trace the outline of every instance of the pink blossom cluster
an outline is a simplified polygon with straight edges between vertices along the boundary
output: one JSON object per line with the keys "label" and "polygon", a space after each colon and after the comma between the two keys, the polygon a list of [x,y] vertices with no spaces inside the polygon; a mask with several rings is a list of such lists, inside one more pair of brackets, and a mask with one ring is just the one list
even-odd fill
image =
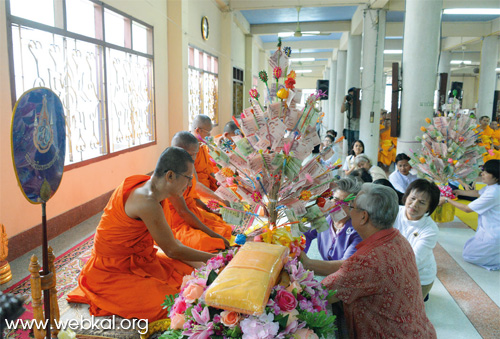
{"label": "pink blossom cluster", "polygon": [[[226,338],[252,338],[269,339],[304,338],[317,339],[318,337],[313,330],[308,328],[306,322],[300,319],[304,314],[325,311],[327,306],[327,297],[328,293],[319,282],[315,280],[313,272],[304,269],[302,265],[297,259],[289,260],[283,269],[289,277],[290,282],[285,286],[279,284],[274,287],[264,313],[259,315],[251,315],[241,314],[237,312],[215,309],[206,305],[204,299],[207,288],[207,280],[212,270],[218,275],[234,256],[236,250],[230,250],[209,260],[206,265],[196,270],[190,275],[184,277],[180,292],[175,301],[170,311],[171,329],[182,330],[182,335],[197,339],[207,339],[217,335]],[[284,319],[287,315],[286,324]]]}

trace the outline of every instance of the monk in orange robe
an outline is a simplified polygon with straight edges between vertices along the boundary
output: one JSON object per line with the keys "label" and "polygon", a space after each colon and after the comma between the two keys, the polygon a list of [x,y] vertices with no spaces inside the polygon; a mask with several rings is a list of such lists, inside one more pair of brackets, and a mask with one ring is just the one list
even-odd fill
{"label": "monk in orange robe", "polygon": [[397,149],[396,150],[397,142],[397,138],[391,137],[390,132],[391,134],[390,114],[387,113],[384,109],[381,113],[380,136],[380,143],[378,157],[378,161],[380,166],[388,173],[389,166],[395,161]]}
{"label": "monk in orange robe", "polygon": [[197,177],[196,192],[206,201],[213,199],[225,204],[227,207],[230,203],[222,199],[214,193],[218,187],[212,167],[212,163],[208,147],[205,142],[205,138],[210,136],[213,126],[211,119],[208,116],[200,114],[194,118],[191,126],[191,132],[200,142],[200,149],[194,164]]}
{"label": "monk in orange robe", "polygon": [[[212,212],[201,200],[195,189],[197,184],[196,177],[192,181],[188,186],[182,196],[171,196],[168,200],[168,205],[169,211],[172,217],[172,232],[177,239],[187,246],[200,250],[211,252],[225,249],[230,246],[228,241],[231,237],[232,227],[226,223],[217,215]],[[172,146],[183,148],[190,154],[193,159],[196,159],[200,146],[197,138],[189,132],[183,131],[175,134],[172,140]]]}
{"label": "monk in orange robe", "polygon": [[485,163],[489,160],[497,158],[494,151],[489,152],[492,147],[492,139],[494,131],[489,125],[490,123],[490,118],[487,116],[482,116],[479,120],[480,125],[476,129],[478,133],[478,146],[484,146],[487,152],[483,153],[483,162]]}
{"label": "monk in orange robe", "polygon": [[[179,292],[183,276],[192,272],[192,266],[206,261],[215,255],[187,247],[175,239],[169,225],[170,217],[162,206],[170,196],[181,195],[191,181],[194,168],[192,159],[186,151],[177,147],[169,147],[161,155],[155,170],[153,176],[138,175],[127,178],[112,194],[96,231],[92,256],[83,268],[78,280],[79,287],[68,295],[68,302],[90,303],[90,314],[97,316],[117,315],[126,318],[148,319],[150,321],[166,318],[168,313],[161,305],[167,295],[172,295]],[[155,241],[161,250],[154,247]]]}

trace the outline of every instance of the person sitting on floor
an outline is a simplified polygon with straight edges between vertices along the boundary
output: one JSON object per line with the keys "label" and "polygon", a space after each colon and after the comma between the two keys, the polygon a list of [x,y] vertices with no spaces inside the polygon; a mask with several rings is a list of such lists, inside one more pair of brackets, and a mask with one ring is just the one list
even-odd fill
{"label": "person sitting on floor", "polygon": [[425,298],[428,294],[436,277],[437,271],[436,261],[434,257],[433,250],[437,242],[439,231],[438,227],[434,221],[430,216],[439,204],[440,194],[439,188],[433,183],[425,179],[417,179],[409,185],[403,197],[404,206],[399,206],[399,212],[394,227],[407,239],[414,251],[419,274],[423,297]]}
{"label": "person sitting on floor", "polygon": [[352,150],[346,158],[343,165],[342,169],[344,172],[344,176],[350,175],[352,171],[356,169],[356,167],[354,161],[356,156],[360,154],[364,153],[364,148],[365,150],[364,143],[360,140],[355,140],[352,144]]}
{"label": "person sitting on floor", "polygon": [[356,250],[356,245],[362,240],[352,226],[348,207],[346,203],[341,203],[345,199],[351,194],[356,195],[362,187],[360,183],[351,178],[344,178],[336,182],[336,187],[333,193],[333,199],[336,203],[340,203],[338,211],[332,213],[326,218],[330,226],[329,230],[318,233],[315,229],[304,233],[306,240],[305,252],[307,253],[313,239],[317,239],[319,252],[324,260],[341,260],[349,258]]}
{"label": "person sitting on floor", "polygon": [[414,253],[408,242],[393,225],[398,213],[397,194],[386,186],[364,183],[355,200],[350,203],[352,225],[363,240],[356,246],[357,250],[349,259],[336,261],[311,260],[302,252],[300,258],[305,268],[313,271],[319,275],[329,275],[323,279],[322,284],[329,289],[337,292],[328,300],[333,303],[343,301],[346,320],[351,338],[380,338],[387,337],[410,338],[436,338],[436,331],[426,315]]}
{"label": "person sitting on floor", "polygon": [[233,140],[232,137],[239,135],[241,136],[242,134],[239,128],[234,121],[229,121],[229,122],[225,124],[222,135],[220,137],[217,143],[225,149],[226,145],[234,149],[235,145]]}
{"label": "person sitting on floor", "polygon": [[[440,204],[449,203],[459,209],[467,213],[474,212],[478,213],[478,227],[474,236],[466,242],[463,251],[463,257],[465,261],[480,266],[489,270],[500,270],[500,189],[499,185],[500,169],[500,160],[494,159],[485,163],[481,175],[481,181],[487,185],[479,191],[473,190],[465,191],[461,191],[462,195],[474,196],[479,198],[466,205],[441,196]],[[458,192],[453,191],[454,195]]]}
{"label": "person sitting on floor", "polygon": [[351,172],[351,174],[347,177],[350,177],[356,179],[356,178],[360,180],[362,182],[366,182],[370,183],[373,182],[373,179],[371,175],[367,169],[365,168],[359,168]]}
{"label": "person sitting on floor", "polygon": [[361,155],[357,155],[354,162],[357,168],[365,168],[369,172],[372,177],[372,180],[385,179],[387,179],[387,175],[383,169],[376,165],[372,165],[371,161],[368,156],[364,154],[359,154]]}
{"label": "person sitting on floor", "polygon": [[398,153],[395,160],[396,164],[396,170],[390,174],[388,179],[397,191],[404,193],[411,182],[417,179],[416,175],[409,173],[412,168],[409,162],[411,158],[404,153]]}
{"label": "person sitting on floor", "polygon": [[[86,303],[90,305],[90,314],[96,316],[118,315],[124,318],[148,319],[150,321],[166,318],[169,312],[161,306],[166,295],[173,295],[179,292],[183,277],[192,272],[193,268],[215,256],[215,254],[199,251],[186,246],[174,238],[170,226],[171,222],[168,210],[163,208],[167,198],[176,195],[182,195],[192,178],[194,167],[192,158],[185,150],[177,147],[169,147],[161,155],[152,176],[137,175],[126,178],[114,192],[105,208],[95,234],[92,255],[83,268],[78,280],[78,288],[68,295],[68,302]],[[161,250],[154,247],[155,241]]]}
{"label": "person sitting on floor", "polygon": [[398,196],[399,205],[404,205],[404,203],[402,201],[404,194],[405,193],[400,192],[394,188],[394,187],[389,180],[385,179],[378,179],[372,182],[375,184],[378,184],[383,185],[390,188],[394,190]]}
{"label": "person sitting on floor", "polygon": [[[230,246],[228,239],[231,238],[232,227],[223,221],[222,218],[211,211],[201,200],[195,189],[197,183],[196,172],[192,180],[182,195],[174,195],[168,198],[167,208],[169,208],[172,219],[171,229],[175,237],[185,245],[202,251],[211,252],[222,250]],[[170,145],[182,148],[188,152],[193,159],[196,159],[200,146],[197,138],[188,131],[182,131],[175,134]]]}

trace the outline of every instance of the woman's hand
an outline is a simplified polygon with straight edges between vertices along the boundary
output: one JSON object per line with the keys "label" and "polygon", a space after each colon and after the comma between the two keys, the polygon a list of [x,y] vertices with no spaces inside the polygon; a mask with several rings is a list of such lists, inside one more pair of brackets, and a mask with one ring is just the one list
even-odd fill
{"label": "woman's hand", "polygon": [[447,202],[447,198],[445,197],[440,197],[438,206],[440,206]]}

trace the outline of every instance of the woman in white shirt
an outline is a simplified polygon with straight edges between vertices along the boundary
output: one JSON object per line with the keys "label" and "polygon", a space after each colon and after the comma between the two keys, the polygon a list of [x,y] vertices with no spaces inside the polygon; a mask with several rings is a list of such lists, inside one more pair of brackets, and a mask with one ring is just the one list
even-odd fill
{"label": "woman in white shirt", "polygon": [[433,254],[433,250],[437,242],[439,230],[437,225],[430,216],[439,204],[440,196],[440,189],[433,183],[424,179],[417,179],[410,184],[405,192],[403,199],[404,206],[399,206],[399,212],[394,227],[398,229],[403,236],[408,240],[414,251],[417,266],[419,273],[423,297],[425,298],[429,292],[436,277],[437,271],[436,261]]}
{"label": "woman in white shirt", "polygon": [[378,166],[374,165],[371,164],[371,161],[366,154],[361,154],[357,155],[354,162],[355,162],[356,167],[360,168],[364,168],[369,172],[372,177],[373,181],[381,179],[388,179],[386,174],[384,170]]}
{"label": "woman in white shirt", "polygon": [[352,150],[346,158],[343,165],[342,169],[344,172],[345,176],[347,176],[356,168],[354,162],[355,157],[360,154],[364,153],[364,148],[365,150],[364,143],[360,140],[355,140],[352,145]]}
{"label": "woman in white shirt", "polygon": [[442,197],[440,203],[441,204],[446,202],[467,213],[474,212],[478,213],[478,227],[475,235],[465,243],[463,254],[464,261],[480,266],[489,270],[500,270],[500,189],[499,185],[500,167],[500,160],[494,159],[488,161],[484,164],[481,176],[481,181],[487,185],[479,191],[473,190],[464,191],[460,190],[453,191],[454,195],[460,192],[460,194],[478,198],[467,205]]}

